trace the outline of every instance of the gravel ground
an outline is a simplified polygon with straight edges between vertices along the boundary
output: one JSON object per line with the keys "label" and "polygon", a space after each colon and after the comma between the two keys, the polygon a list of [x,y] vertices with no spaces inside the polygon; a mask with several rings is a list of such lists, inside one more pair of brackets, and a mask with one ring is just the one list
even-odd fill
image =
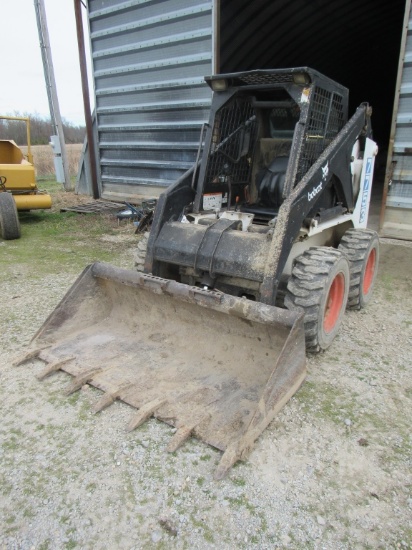
{"label": "gravel ground", "polygon": [[[90,409],[101,393],[87,385],[68,398],[63,394],[71,377],[61,372],[40,383],[35,376],[45,365],[36,360],[19,367],[10,366],[13,358],[24,350],[37,329],[73,282],[73,273],[51,274],[38,281],[25,272],[2,281],[1,308],[3,322],[0,334],[0,402],[2,420],[0,430],[0,549],[39,549],[244,548],[308,548],[319,549],[412,548],[411,404],[412,326],[412,246],[386,240],[382,243],[379,279],[372,303],[363,312],[347,312],[341,333],[328,351],[308,360],[309,374],[305,383],[260,438],[246,462],[237,465],[226,479],[217,483],[211,478],[222,453],[192,438],[174,454],[164,453],[173,429],[153,419],[129,434],[124,429],[134,410],[119,401],[96,416]],[[123,266],[132,261],[132,251],[124,255]]]}

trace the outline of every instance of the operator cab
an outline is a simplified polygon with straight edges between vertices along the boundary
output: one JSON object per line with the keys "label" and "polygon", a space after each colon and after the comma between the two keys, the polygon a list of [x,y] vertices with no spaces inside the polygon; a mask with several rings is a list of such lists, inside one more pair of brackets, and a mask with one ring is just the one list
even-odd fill
{"label": "operator cab", "polygon": [[[209,224],[223,216],[233,218],[242,214],[253,218],[253,225],[274,226],[279,210],[286,199],[341,130],[347,119],[347,90],[310,69],[303,68],[290,70],[268,71],[255,71],[207,77],[206,81],[215,92],[214,104],[205,141],[203,158],[198,171],[193,175],[192,188],[195,193],[194,202],[185,210],[190,216],[187,220],[196,223],[201,219]],[[353,207],[353,195],[345,190],[345,186],[334,173],[308,213],[308,220],[330,213],[335,216],[337,212],[347,211]]]}
{"label": "operator cab", "polygon": [[275,216],[285,197],[284,187],[295,130],[300,117],[300,107],[284,89],[272,89],[250,95],[237,94],[215,114],[212,136],[211,152],[205,171],[201,210],[208,211],[222,209],[233,209],[237,211],[253,214],[255,221],[265,224]]}
{"label": "operator cab", "polygon": [[253,100],[256,107],[260,104],[267,107],[259,107],[258,114],[260,130],[254,157],[254,166],[250,188],[254,191],[246,195],[246,200],[240,209],[244,212],[255,214],[255,221],[267,222],[275,216],[285,197],[284,192],[285,181],[295,129],[300,117],[300,107],[281,89],[285,97],[268,100]]}

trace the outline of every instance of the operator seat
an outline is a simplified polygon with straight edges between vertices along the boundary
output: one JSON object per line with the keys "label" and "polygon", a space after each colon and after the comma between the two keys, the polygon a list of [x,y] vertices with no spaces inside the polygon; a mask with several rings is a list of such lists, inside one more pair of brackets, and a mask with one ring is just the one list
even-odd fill
{"label": "operator seat", "polygon": [[[264,144],[264,147],[261,143],[261,157],[263,160],[263,165],[257,172],[254,177],[257,196],[254,203],[242,205],[241,211],[255,214],[256,218],[264,220],[272,219],[276,214],[283,201],[283,194],[284,186],[289,159],[288,153],[290,152],[291,141],[267,139],[261,140]],[[272,154],[268,155],[268,142],[272,142],[271,144]],[[278,156],[273,156],[273,149],[275,148]]]}
{"label": "operator seat", "polygon": [[259,171],[256,176],[256,183],[258,194],[258,204],[267,207],[279,208],[283,201],[283,194],[286,172],[289,160],[289,157],[284,156],[273,159],[269,166]]}

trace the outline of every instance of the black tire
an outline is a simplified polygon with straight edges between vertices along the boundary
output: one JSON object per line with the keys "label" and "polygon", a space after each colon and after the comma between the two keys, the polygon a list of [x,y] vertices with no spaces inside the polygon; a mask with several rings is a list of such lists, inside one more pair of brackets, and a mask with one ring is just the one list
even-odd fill
{"label": "black tire", "polygon": [[135,267],[136,271],[140,272],[144,272],[144,266],[147,250],[147,245],[150,232],[144,232],[142,236],[138,243],[134,258],[135,260]]}
{"label": "black tire", "polygon": [[366,306],[371,299],[374,285],[378,269],[379,257],[379,238],[377,232],[367,229],[349,229],[344,235],[338,248],[341,251],[347,256],[350,264],[350,287],[347,305],[348,309],[360,309]]}
{"label": "black tire", "polygon": [[285,298],[285,306],[291,310],[304,310],[304,321],[306,348],[308,352],[315,353],[327,349],[331,344],[338,332],[345,312],[349,289],[350,271],[348,259],[339,251],[333,248],[325,247],[315,247],[307,250],[295,259]]}
{"label": "black tire", "polygon": [[1,235],[4,240],[11,240],[21,238],[21,232],[17,209],[13,196],[8,192],[0,192],[0,223]]}

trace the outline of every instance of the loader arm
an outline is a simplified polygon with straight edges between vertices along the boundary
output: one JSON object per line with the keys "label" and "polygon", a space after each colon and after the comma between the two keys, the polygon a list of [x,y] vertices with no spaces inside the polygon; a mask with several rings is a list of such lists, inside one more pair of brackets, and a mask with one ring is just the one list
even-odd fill
{"label": "loader arm", "polygon": [[281,275],[293,244],[298,235],[303,222],[313,208],[323,189],[328,185],[333,176],[337,177],[340,194],[344,200],[344,206],[349,210],[353,208],[353,200],[347,190],[352,188],[350,184],[340,185],[343,178],[349,178],[348,161],[347,157],[351,152],[353,144],[362,132],[370,133],[370,107],[366,104],[362,104],[336,137],[324,151],[302,179],[297,184],[288,197],[280,207],[265,266],[264,277],[260,289],[260,302],[274,305]]}
{"label": "loader arm", "polygon": [[192,185],[193,174],[195,165],[184,174],[171,186],[164,192],[160,196],[156,206],[156,212],[151,229],[147,247],[147,251],[144,269],[146,273],[157,273],[156,264],[154,260],[154,245],[161,229],[166,221],[179,219],[183,212],[183,205],[190,205],[194,199],[195,195]]}

